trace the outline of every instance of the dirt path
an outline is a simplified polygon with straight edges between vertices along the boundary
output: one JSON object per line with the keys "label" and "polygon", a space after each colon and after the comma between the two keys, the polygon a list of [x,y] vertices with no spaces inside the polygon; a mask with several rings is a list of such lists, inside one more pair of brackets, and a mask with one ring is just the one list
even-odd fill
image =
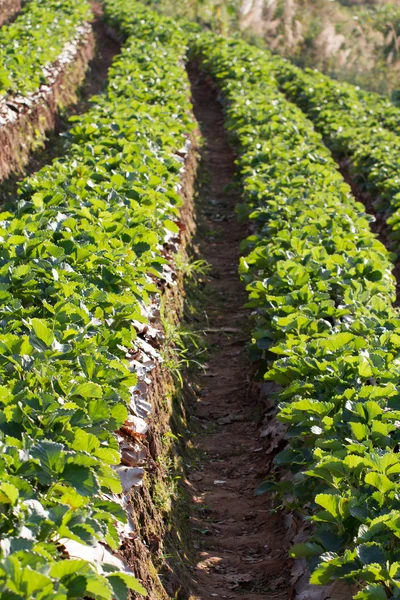
{"label": "dirt path", "polygon": [[199,376],[199,387],[192,414],[199,432],[195,440],[199,460],[189,476],[192,501],[191,521],[194,544],[198,551],[197,563],[192,574],[195,586],[191,600],[215,597],[246,600],[288,599],[289,567],[284,541],[285,531],[281,515],[271,513],[267,497],[255,497],[254,490],[266,474],[268,460],[259,435],[262,410],[251,382],[251,368],[248,363],[245,346],[249,338],[247,310],[243,308],[247,296],[237,274],[240,241],[246,236],[246,228],[237,224],[233,208],[238,200],[237,194],[227,189],[234,176],[234,156],[228,144],[223,125],[223,116],[215,94],[200,75],[196,67],[189,68],[195,112],[204,141],[202,156],[203,184],[198,196],[202,224],[196,241],[200,257],[208,261],[212,268],[207,290],[208,303],[198,323],[199,327],[207,331],[207,346],[212,348],[205,372]]}
{"label": "dirt path", "polygon": [[93,22],[92,22],[96,40],[96,53],[94,58],[91,62],[82,87],[80,91],[80,99],[77,105],[71,108],[72,114],[81,114],[87,111],[90,107],[90,102],[91,97],[100,93],[106,88],[108,71],[115,56],[121,52],[121,44],[111,37],[108,32],[103,20],[103,8],[100,2],[92,1],[91,5],[94,16]]}

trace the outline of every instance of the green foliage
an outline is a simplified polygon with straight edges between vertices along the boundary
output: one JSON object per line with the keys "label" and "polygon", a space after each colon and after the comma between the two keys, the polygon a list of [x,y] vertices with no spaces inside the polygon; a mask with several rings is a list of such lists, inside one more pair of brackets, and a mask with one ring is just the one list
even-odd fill
{"label": "green foliage", "polygon": [[[156,13],[134,0],[104,0],[104,8],[106,21],[125,38],[130,35],[134,34],[143,39],[153,39],[162,44],[175,45],[177,49],[186,47],[187,43],[186,34],[176,23],[172,18],[158,16]],[[192,25],[197,30],[199,30],[196,25]]]}
{"label": "green foliage", "polygon": [[[400,522],[399,392],[400,366],[397,359],[400,342],[400,319],[392,304],[396,294],[389,253],[370,231],[368,216],[338,172],[335,162],[304,114],[280,93],[274,73],[286,63],[241,42],[203,34],[194,40],[193,51],[218,84],[225,108],[227,126],[238,149],[238,168],[244,192],[244,203],[237,209],[240,219],[250,221],[252,234],[244,243],[240,271],[249,293],[248,305],[255,316],[252,353],[264,378],[278,383],[279,419],[288,425],[289,446],[277,457],[277,464],[293,471],[293,479],[279,483],[267,481],[258,492],[274,489],[288,495],[288,502],[315,524],[310,542],[292,547],[293,556],[307,556],[312,572],[311,583],[324,585],[339,578],[363,587],[356,598],[400,598],[400,584],[398,579]],[[306,75],[301,93],[308,97],[317,97]],[[315,100],[315,114],[324,113],[324,104]],[[340,135],[341,117],[336,116],[330,113]],[[345,110],[337,98],[337,111]]]}
{"label": "green foliage", "polygon": [[76,38],[78,34],[78,27],[90,19],[90,6],[88,2],[79,0],[31,0],[11,25],[4,25],[0,30],[0,97],[10,94],[19,94],[26,95],[37,90],[40,85],[47,83],[48,77],[44,70],[57,60],[66,44]]}
{"label": "green foliage", "polygon": [[282,91],[306,113],[336,156],[352,158],[352,172],[360,186],[378,197],[375,208],[387,221],[391,229],[390,237],[393,241],[393,246],[396,251],[400,237],[399,231],[400,221],[399,173],[400,165],[400,109],[381,96],[363,91],[351,85],[336,82],[317,72],[310,70],[302,71],[288,62],[268,54],[265,55],[266,70],[277,79]]}
{"label": "green foliage", "polygon": [[[119,463],[119,449],[114,433],[126,420],[136,377],[128,360],[137,335],[131,320],[145,321],[143,307],[152,300],[165,263],[163,245],[167,231],[175,230],[181,199],[178,194],[182,165],[181,152],[193,127],[183,60],[186,47],[179,42],[161,45],[152,32],[136,32],[121,3],[121,32],[128,40],[109,71],[107,92],[95,99],[88,113],[74,118],[66,144],[66,155],[22,182],[17,200],[0,217],[1,240],[0,281],[0,597],[16,600],[63,600],[69,598],[128,599],[129,589],[145,593],[135,578],[107,562],[90,562],[91,547],[103,542],[114,551],[120,546],[118,529],[126,520],[125,512],[111,497],[121,492],[121,483],[113,467]],[[66,560],[66,542],[80,543],[89,560]]]}

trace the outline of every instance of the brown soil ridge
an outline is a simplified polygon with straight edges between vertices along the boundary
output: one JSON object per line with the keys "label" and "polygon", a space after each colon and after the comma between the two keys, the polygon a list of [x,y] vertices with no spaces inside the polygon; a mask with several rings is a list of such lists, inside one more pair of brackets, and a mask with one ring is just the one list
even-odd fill
{"label": "brown soil ridge", "polygon": [[59,108],[77,102],[76,91],[82,82],[89,63],[94,54],[95,42],[91,23],[86,23],[78,28],[76,38],[66,44],[58,60],[48,70],[48,81],[35,92],[26,97],[20,96],[7,97],[0,100],[0,180],[7,178],[11,173],[21,171],[24,165],[28,162],[31,151],[40,143],[47,131],[54,129]]}
{"label": "brown soil ridge", "polygon": [[234,211],[239,195],[231,189],[235,170],[233,153],[228,143],[221,107],[217,102],[216,93],[194,64],[189,69],[195,115],[199,123],[203,139],[202,163],[206,181],[199,193],[199,205],[209,234],[197,236],[198,255],[212,266],[207,291],[209,302],[195,327],[206,332],[210,356],[204,372],[199,376],[197,393],[191,409],[193,422],[197,424],[194,442],[200,460],[187,478],[192,501],[191,535],[197,550],[197,564],[192,569],[193,590],[190,599],[224,598],[246,600],[288,599],[290,574],[284,517],[280,512],[271,512],[272,504],[269,496],[255,497],[255,489],[268,473],[271,463],[267,440],[260,438],[263,409],[259,389],[251,381],[252,370],[247,357],[246,345],[249,338],[249,311],[243,307],[247,297],[238,275],[239,244],[247,235],[246,227],[238,224]]}
{"label": "brown soil ridge", "polygon": [[0,0],[0,28],[4,24],[12,20],[13,17],[20,11],[21,7],[21,0]]}
{"label": "brown soil ridge", "polygon": [[[152,409],[148,419],[149,429],[145,438],[135,444],[146,457],[142,465],[146,471],[143,485],[131,489],[126,507],[134,532],[122,545],[121,554],[129,567],[139,579],[147,591],[146,600],[168,600],[172,598],[188,598],[189,578],[182,566],[187,559],[186,519],[184,514],[177,514],[182,508],[179,500],[169,488],[169,467],[175,476],[183,474],[182,453],[181,443],[171,442],[166,447],[165,436],[172,432],[178,435],[184,430],[187,417],[184,405],[178,401],[176,384],[169,369],[159,362],[150,374],[146,398]],[[192,135],[189,153],[185,158],[185,164],[179,192],[183,201],[178,222],[179,238],[172,249],[165,242],[163,252],[171,268],[175,271],[175,254],[177,250],[184,253],[190,243],[195,230],[193,198],[193,188],[197,170],[197,137]],[[161,297],[170,322],[177,323],[182,319],[184,304],[184,284],[182,272],[173,272],[176,278],[174,285],[158,283]],[[161,494],[171,505],[168,509],[159,506],[156,496]],[[158,318],[150,324],[163,334],[163,323]],[[153,339],[144,336],[148,343],[159,349]],[[144,598],[133,593],[132,598]]]}
{"label": "brown soil ridge", "polygon": [[[96,52],[94,58],[90,61],[88,71],[79,93],[79,101],[72,107],[70,112],[75,115],[80,115],[87,111],[90,107],[90,99],[94,96],[104,91],[108,82],[108,71],[115,56],[119,54],[121,50],[121,43],[116,38],[105,23],[103,19],[104,13],[103,8],[100,2],[92,1],[91,6],[94,17],[92,25],[96,41]],[[59,124],[59,130],[65,130],[69,124]]]}

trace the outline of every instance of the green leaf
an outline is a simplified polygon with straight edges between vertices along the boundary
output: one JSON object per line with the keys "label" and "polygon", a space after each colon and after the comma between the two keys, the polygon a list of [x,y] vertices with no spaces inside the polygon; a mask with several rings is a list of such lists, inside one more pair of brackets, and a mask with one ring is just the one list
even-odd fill
{"label": "green leaf", "polygon": [[86,596],[95,600],[113,600],[113,590],[110,584],[105,577],[91,575],[87,580]]}
{"label": "green leaf", "polygon": [[359,592],[354,596],[354,600],[387,600],[388,597],[384,588],[382,585],[376,584],[369,585],[363,590]]}
{"label": "green leaf", "polygon": [[100,385],[92,382],[84,382],[86,383],[79,384],[73,387],[71,391],[71,395],[81,396],[86,399],[95,398],[102,398],[102,389]]}
{"label": "green leaf", "polygon": [[310,583],[313,585],[327,585],[331,582],[333,577],[334,577],[337,566],[328,562],[321,562],[315,569],[312,573],[310,577]]}
{"label": "green leaf", "polygon": [[112,407],[111,411],[111,415],[113,418],[115,422],[115,428],[117,429],[121,427],[125,422],[127,419],[129,415],[129,413],[127,409],[124,405],[120,404],[117,404]]}
{"label": "green leaf", "polygon": [[377,488],[380,492],[384,494],[395,489],[395,484],[385,475],[373,472],[371,472],[366,474],[365,478],[365,482]]}
{"label": "green leaf", "polygon": [[61,579],[66,576],[70,575],[75,574],[83,568],[87,569],[88,565],[87,561],[83,560],[75,559],[69,560],[61,560],[51,566],[49,574],[52,578]]}
{"label": "green leaf", "polygon": [[115,577],[121,578],[128,587],[128,588],[142,595],[146,596],[147,592],[145,588],[141,585],[137,578],[132,574],[125,572],[119,571],[121,572],[114,573],[108,576],[109,580]]}
{"label": "green leaf", "polygon": [[338,334],[330,335],[328,339],[324,343],[325,347],[332,352],[336,352],[338,350],[342,348],[356,337],[352,334],[347,332],[339,333]]}
{"label": "green leaf", "polygon": [[359,359],[358,372],[361,377],[366,378],[372,377],[373,373],[372,369],[369,362],[367,358],[361,356]]}
{"label": "green leaf", "polygon": [[100,423],[109,420],[111,412],[111,410],[108,404],[105,400],[94,400],[88,403],[88,413],[93,423]]}
{"label": "green leaf", "polygon": [[7,504],[15,505],[18,499],[19,495],[19,491],[13,484],[6,482],[0,483],[0,503]]}
{"label": "green leaf", "polygon": [[32,327],[34,331],[37,338],[44,343],[47,347],[51,347],[54,340],[54,334],[47,325],[46,321],[44,319],[34,318],[31,321]]}
{"label": "green leaf", "polygon": [[365,459],[357,455],[349,454],[344,458],[343,463],[350,469],[357,469],[360,467],[365,467],[367,463],[366,463]]}
{"label": "green leaf", "polygon": [[116,576],[108,576],[107,578],[111,585],[113,590],[113,594],[116,600],[129,600],[129,590],[127,586],[121,578]]}
{"label": "green leaf", "polygon": [[85,575],[77,574],[72,574],[64,578],[63,583],[67,589],[68,594],[68,598],[84,598],[87,587],[87,578]]}
{"label": "green leaf", "polygon": [[76,429],[74,439],[72,446],[74,450],[87,452],[91,454],[96,451],[100,447],[100,443],[96,436],[88,433],[81,429]]}
{"label": "green leaf", "polygon": [[276,485],[274,481],[269,481],[267,480],[262,483],[256,488],[255,493],[258,496],[265,494],[263,493],[269,492],[275,489]]}
{"label": "green leaf", "polygon": [[326,415],[330,413],[336,406],[332,403],[328,402],[324,402],[313,400],[302,400],[291,403],[291,407],[295,410],[308,412],[320,415]]}
{"label": "green leaf", "polygon": [[2,405],[5,405],[13,401],[13,396],[11,392],[6,386],[2,385],[0,385],[0,401]]}
{"label": "green leaf", "polygon": [[45,440],[37,443],[31,450],[31,456],[39,460],[40,467],[46,475],[52,476],[56,473],[60,473],[62,470],[65,462],[65,458],[63,454],[63,445],[55,442]]}
{"label": "green leaf", "polygon": [[336,519],[340,518],[341,514],[340,507],[341,503],[341,499],[339,496],[327,494],[318,494],[315,498],[315,502],[326,510],[330,514]]}
{"label": "green leaf", "polygon": [[164,220],[163,223],[164,227],[168,230],[172,232],[177,234],[179,233],[179,229],[178,225],[174,222],[170,220]]}
{"label": "green leaf", "polygon": [[22,598],[31,598],[34,594],[40,590],[52,589],[52,582],[48,577],[32,569],[28,566],[24,567],[22,565],[16,557],[11,555],[3,559],[0,566],[0,572],[3,571],[8,577],[8,589],[21,595]]}
{"label": "green leaf", "polygon": [[384,564],[386,563],[385,555],[380,545],[374,542],[363,544],[357,547],[357,553],[362,563],[366,565],[373,563]]}
{"label": "green leaf", "polygon": [[368,438],[369,430],[367,426],[361,423],[355,422],[350,422],[349,425],[356,440],[361,441],[362,441],[367,438]]}
{"label": "green leaf", "polygon": [[94,495],[99,491],[100,487],[93,472],[90,468],[72,463],[68,463],[64,469],[60,478],[64,482],[72,487],[83,496],[88,496],[90,497]]}

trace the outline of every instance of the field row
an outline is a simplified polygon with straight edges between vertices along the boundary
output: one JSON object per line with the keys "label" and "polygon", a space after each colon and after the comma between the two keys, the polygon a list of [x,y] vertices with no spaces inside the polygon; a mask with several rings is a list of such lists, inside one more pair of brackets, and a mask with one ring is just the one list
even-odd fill
{"label": "field row", "polygon": [[268,484],[264,489],[280,489],[291,497],[291,506],[309,516],[315,527],[311,542],[293,547],[293,555],[311,557],[312,583],[325,584],[340,578],[367,585],[355,598],[386,598],[388,589],[394,598],[400,591],[398,579],[397,525],[400,515],[397,499],[400,462],[397,451],[398,390],[400,369],[396,358],[400,331],[399,314],[390,306],[396,292],[388,253],[370,231],[368,219],[361,205],[355,202],[336,165],[309,121],[280,92],[264,57],[244,43],[202,36],[195,43],[203,65],[217,81],[226,104],[227,125],[240,152],[239,167],[244,193],[244,202],[238,213],[252,222],[256,232],[246,241],[241,273],[249,292],[249,305],[257,314],[254,332],[254,350],[265,378],[283,386],[278,395],[279,419],[288,424],[289,448],[277,456],[277,463],[293,471],[293,480]]}
{"label": "field row", "polygon": [[[23,182],[15,206],[1,213],[2,257],[0,311],[2,321],[0,371],[2,384],[0,388],[2,447],[0,497],[2,512],[0,533],[7,541],[1,546],[0,587],[1,597],[49,599],[77,598],[126,599],[129,588],[145,593],[135,578],[123,569],[123,564],[103,548],[103,560],[96,560],[94,551],[102,541],[113,551],[118,550],[127,521],[120,494],[128,491],[134,480],[128,467],[123,468],[122,483],[119,476],[120,453],[114,432],[127,424],[132,436],[143,421],[137,415],[134,392],[137,381],[133,360],[142,344],[138,333],[147,322],[147,308],[158,290],[157,281],[164,279],[164,240],[178,233],[177,221],[182,200],[177,192],[181,181],[182,159],[175,152],[182,153],[193,126],[182,59],[185,48],[180,44],[150,44],[135,39],[129,21],[121,21],[118,28],[127,39],[120,56],[112,64],[107,92],[98,98],[88,113],[78,119],[69,132],[65,155]],[[109,2],[110,12],[115,20],[125,3]]]}
{"label": "field row", "polygon": [[390,238],[395,242],[394,250],[400,237],[400,201],[399,197],[400,171],[400,110],[378,95],[364,92],[348,84],[338,83],[319,73],[310,70],[302,71],[285,60],[266,55],[266,69],[276,77],[282,91],[306,113],[336,157],[341,158],[350,158],[352,164],[351,171],[358,183],[375,197],[375,210],[383,215],[391,230]]}
{"label": "field row", "polygon": [[89,62],[93,57],[95,44],[90,21],[92,17],[89,3],[76,0],[30,0],[12,23],[4,25],[0,30],[0,179],[4,179],[14,172],[21,169],[28,160],[31,152],[41,141],[47,131],[54,128],[56,115],[61,108],[76,101],[76,90],[82,81]]}
{"label": "field row", "polygon": [[[399,219],[397,110],[378,98],[311,72],[304,72],[245,43],[204,33],[190,23],[175,24],[131,0],[104,0],[105,21],[124,40],[123,50],[110,69],[107,91],[94,101],[89,111],[72,122],[63,157],[22,182],[16,203],[0,215],[2,246],[0,305],[1,442],[0,533],[7,543],[1,545],[0,592],[13,599],[128,598],[128,588],[144,593],[139,584],[110,553],[101,561],[90,560],[92,548],[104,544],[116,552],[127,520],[119,495],[128,491],[119,478],[120,450],[113,432],[140,427],[143,421],[132,393],[137,383],[133,356],[141,344],[140,334],[168,264],[162,244],[178,233],[182,163],[194,125],[184,64],[187,49],[217,83],[225,109],[226,126],[238,151],[238,171],[244,196],[237,213],[253,233],[244,242],[240,269],[254,316],[252,352],[262,378],[278,383],[279,419],[288,425],[288,448],[277,456],[277,467],[291,471],[293,478],[266,482],[264,488],[281,492],[289,508],[301,512],[314,524],[311,541],[293,547],[293,555],[309,558],[313,583],[324,584],[341,578],[357,586],[357,600],[400,598],[400,559],[397,541],[400,533],[398,433],[400,318],[393,305],[396,289],[390,254],[370,231],[370,218],[352,195],[324,141],[340,156],[350,156],[356,171],[392,213],[389,222],[395,232]],[[88,17],[88,6],[74,0],[62,3],[33,0],[13,24],[0,30],[3,58],[0,76],[3,98],[16,93],[28,96],[43,83],[43,66],[56,60],[66,41]],[[35,57],[22,68],[16,38],[24,30],[29,31],[22,53]],[[83,554],[73,554],[71,541],[83,546]],[[36,52],[39,38],[44,52]],[[292,105],[281,90],[300,107]]]}
{"label": "field row", "polygon": [[58,59],[67,42],[72,42],[76,36],[78,26],[88,21],[90,14],[90,7],[88,3],[75,0],[67,0],[63,2],[56,0],[31,0],[13,23],[0,29],[0,97],[8,97],[13,94],[27,95],[37,90],[39,86],[47,81],[43,69]]}

